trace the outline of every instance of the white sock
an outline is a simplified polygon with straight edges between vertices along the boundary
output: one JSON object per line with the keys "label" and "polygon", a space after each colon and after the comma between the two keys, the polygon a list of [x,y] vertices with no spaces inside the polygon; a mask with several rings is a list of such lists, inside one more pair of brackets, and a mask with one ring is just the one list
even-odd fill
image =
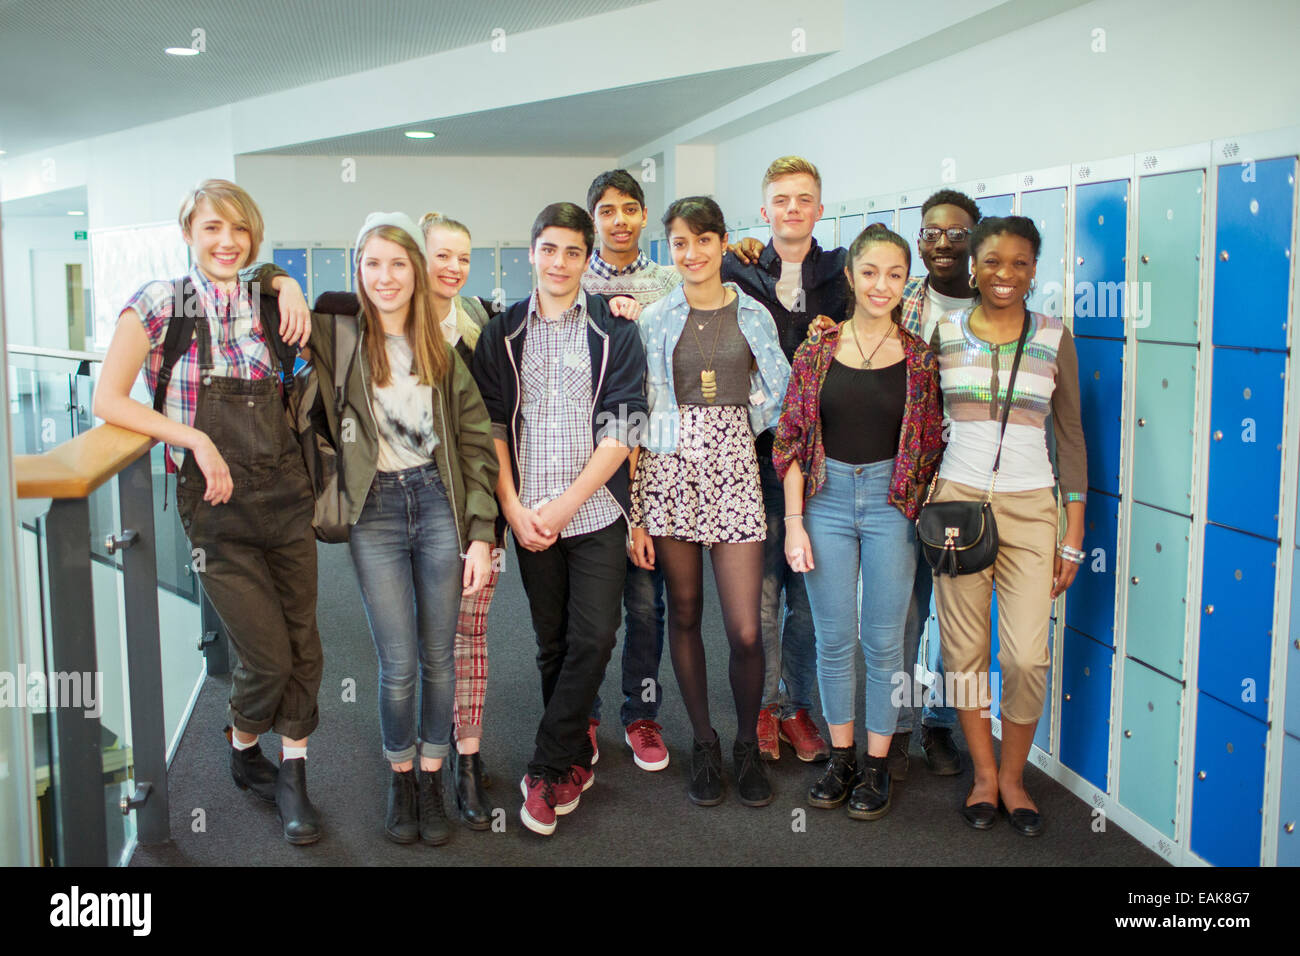
{"label": "white sock", "polygon": [[256,735],[253,740],[249,742],[245,742],[241,741],[237,733],[232,731],[232,745],[236,751],[241,751],[249,749],[259,744]]}
{"label": "white sock", "polygon": [[294,759],[306,759],[307,753],[307,746],[298,747],[288,746],[282,746],[282,761]]}

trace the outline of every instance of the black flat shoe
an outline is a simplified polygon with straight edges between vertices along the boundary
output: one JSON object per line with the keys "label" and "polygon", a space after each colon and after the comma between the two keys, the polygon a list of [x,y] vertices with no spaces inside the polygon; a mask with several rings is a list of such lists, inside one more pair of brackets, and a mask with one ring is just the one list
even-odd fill
{"label": "black flat shoe", "polygon": [[1044,828],[1040,812],[1028,808],[1008,809],[1000,798],[998,807],[1007,818],[1013,830],[1023,836],[1028,837],[1039,837],[1042,833]]}
{"label": "black flat shoe", "polygon": [[844,748],[833,747],[823,776],[810,788],[808,801],[811,806],[824,809],[834,809],[843,805],[848,799],[858,772],[856,753],[854,746]]}
{"label": "black flat shoe", "polygon": [[321,832],[319,814],[308,797],[306,785],[306,760],[301,757],[282,761],[277,779],[276,800],[285,840],[292,845],[299,846],[312,844],[320,840]]}
{"label": "black flat shoe", "polygon": [[[961,814],[966,823],[973,828],[979,830],[988,830],[993,828],[997,817],[998,809],[994,804],[987,802],[981,802],[974,804],[967,804],[964,799],[959,809]],[[965,799],[969,799],[969,795]]]}
{"label": "black flat shoe", "polygon": [[892,798],[892,786],[891,775],[888,765],[888,757],[873,757],[864,753],[861,763],[860,773],[848,799],[847,814],[851,819],[868,821],[878,819],[888,813]]}
{"label": "black flat shoe", "polygon": [[490,829],[493,809],[492,803],[484,791],[486,787],[480,753],[463,754],[453,752],[456,802],[462,820],[468,828],[478,831]]}

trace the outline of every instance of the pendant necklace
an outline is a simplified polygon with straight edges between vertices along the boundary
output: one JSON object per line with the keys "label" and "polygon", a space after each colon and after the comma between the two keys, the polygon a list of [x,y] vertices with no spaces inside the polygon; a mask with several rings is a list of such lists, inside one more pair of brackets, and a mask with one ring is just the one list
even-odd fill
{"label": "pendant necklace", "polygon": [[860,344],[855,322],[851,320],[849,323],[855,344],[860,355],[864,357],[864,362],[863,369],[872,369],[872,360],[879,349],[888,338],[893,330],[893,324],[891,321],[891,327],[881,338],[877,345],[873,350],[870,356],[867,357]]}
{"label": "pendant necklace", "polygon": [[701,394],[705,401],[711,404],[716,398],[717,393],[716,372],[712,367],[714,362],[723,324],[719,317],[716,313],[725,306],[726,293],[725,288],[723,292],[724,303],[715,310],[709,310],[715,313],[710,322],[717,321],[717,329],[714,342],[707,361],[705,362],[704,351],[699,339],[698,330],[703,330],[708,323],[691,322],[696,328],[691,329],[704,364],[700,374],[701,382]]}

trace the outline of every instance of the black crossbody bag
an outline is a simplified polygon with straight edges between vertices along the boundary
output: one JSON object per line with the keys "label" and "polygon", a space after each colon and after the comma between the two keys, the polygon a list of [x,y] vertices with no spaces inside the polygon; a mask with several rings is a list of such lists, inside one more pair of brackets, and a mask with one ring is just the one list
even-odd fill
{"label": "black crossbody bag", "polygon": [[933,478],[916,523],[917,533],[925,560],[934,572],[954,576],[982,571],[994,563],[998,549],[998,534],[991,501],[1000,464],[1001,449],[1013,399],[1015,381],[1030,324],[1028,312],[1017,345],[1002,414],[999,441],[988,492],[982,502],[965,500],[938,502],[930,502],[938,475]]}

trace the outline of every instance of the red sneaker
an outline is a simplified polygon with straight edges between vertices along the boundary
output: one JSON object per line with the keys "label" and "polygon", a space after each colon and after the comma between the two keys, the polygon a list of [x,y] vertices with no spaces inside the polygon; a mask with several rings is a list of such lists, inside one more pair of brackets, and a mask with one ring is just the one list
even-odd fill
{"label": "red sneaker", "polygon": [[829,747],[805,709],[799,709],[794,716],[780,721],[779,738],[792,746],[801,761],[810,762],[827,759],[830,754]]}
{"label": "red sneaker", "polygon": [[760,711],[757,727],[757,737],[760,755],[765,760],[777,760],[780,754],[779,742],[778,710],[777,705],[773,705]]}
{"label": "red sneaker", "polygon": [[599,756],[599,751],[596,734],[596,727],[601,723],[597,720],[589,718],[588,734],[593,753],[591,763],[593,766],[598,762]]}
{"label": "red sneaker", "polygon": [[555,786],[543,777],[527,774],[521,781],[521,788],[524,798],[524,803],[520,812],[521,820],[524,826],[536,833],[548,836],[554,832],[556,824],[556,799]]}
{"label": "red sneaker", "polygon": [[625,731],[625,741],[632,750],[636,765],[645,771],[657,771],[669,766],[669,755],[661,737],[662,727],[655,722],[647,719],[639,719],[628,725]]}
{"label": "red sneaker", "polygon": [[566,776],[562,777],[554,786],[555,800],[555,814],[560,815],[567,815],[577,808],[582,794],[594,784],[594,770],[586,770],[577,765],[573,765]]}

